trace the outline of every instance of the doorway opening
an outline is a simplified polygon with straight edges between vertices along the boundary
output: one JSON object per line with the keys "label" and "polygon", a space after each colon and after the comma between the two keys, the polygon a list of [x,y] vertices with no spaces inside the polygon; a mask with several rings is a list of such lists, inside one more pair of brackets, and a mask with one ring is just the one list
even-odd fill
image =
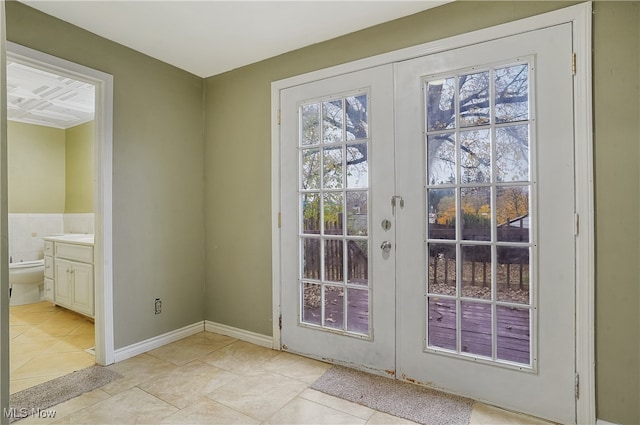
{"label": "doorway opening", "polygon": [[[112,229],[112,139],[113,117],[113,77],[108,74],[13,43],[7,42],[7,62],[56,75],[63,79],[70,79],[85,87],[94,87],[94,116],[92,133],[93,144],[93,220],[91,224],[84,222],[72,228],[74,233],[93,233],[93,294],[95,329],[95,363],[102,365],[114,363],[113,310]],[[65,115],[63,111],[45,111],[44,115],[61,118]],[[75,105],[77,109],[87,109],[85,105]],[[63,98],[58,105],[64,105]],[[35,97],[39,94],[31,92]],[[84,221],[91,220],[84,217]]]}

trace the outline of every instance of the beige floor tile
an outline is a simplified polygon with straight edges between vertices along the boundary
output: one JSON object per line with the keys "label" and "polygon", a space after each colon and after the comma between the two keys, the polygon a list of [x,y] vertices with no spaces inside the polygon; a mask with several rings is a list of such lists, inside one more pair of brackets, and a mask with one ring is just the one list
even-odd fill
{"label": "beige floor tile", "polygon": [[521,414],[511,412],[479,402],[475,402],[473,408],[470,420],[470,425],[551,425],[554,423],[545,421],[541,419]]}
{"label": "beige floor tile", "polygon": [[255,370],[277,355],[277,351],[245,342],[238,341],[212,352],[201,359],[204,362],[236,374],[243,374],[247,372]]}
{"label": "beige floor tile", "polygon": [[159,422],[178,411],[178,409],[138,388],[133,388],[102,401],[57,420],[53,423],[60,424],[154,424]]}
{"label": "beige floor tile", "polygon": [[300,398],[296,398],[289,403],[268,419],[265,423],[269,424],[366,424],[365,420],[314,402]]}
{"label": "beige floor tile", "polygon": [[376,412],[373,409],[336,397],[308,388],[299,395],[299,397],[343,412],[362,419],[367,420]]}
{"label": "beige floor tile", "polygon": [[95,346],[95,338],[93,334],[89,335],[85,334],[79,335],[69,335],[56,338],[56,342],[46,352],[52,353],[82,351],[91,348]]}
{"label": "beige floor tile", "polygon": [[245,424],[249,425],[254,424],[259,424],[260,422],[250,417],[224,406],[209,399],[204,398],[200,400],[164,419],[161,423],[166,424]]}
{"label": "beige floor tile", "polygon": [[171,343],[148,352],[151,355],[177,365],[183,365],[206,355],[227,345],[227,343],[213,339],[206,338],[200,334],[199,334]]}
{"label": "beige floor tile", "polygon": [[11,340],[17,337],[30,329],[31,329],[32,325],[10,325],[10,340]]}
{"label": "beige floor tile", "polygon": [[210,393],[207,397],[226,406],[259,420],[266,420],[295,397],[307,387],[305,383],[273,373],[264,371],[246,372],[246,374]]}
{"label": "beige floor tile", "polygon": [[155,378],[144,383],[138,386],[142,389],[181,409],[237,378],[237,376],[228,372],[197,360],[167,372],[157,374]]}
{"label": "beige floor tile", "polygon": [[25,418],[18,423],[21,425],[42,425],[54,422],[80,410],[96,404],[111,397],[110,395],[99,389],[97,389],[83,394],[77,397],[52,407],[45,409],[47,411],[54,412],[54,416],[50,418],[33,417]]}
{"label": "beige floor tile", "polygon": [[19,379],[58,374],[60,376],[81,369],[91,366],[95,363],[95,357],[85,352],[74,352],[70,353],[45,353],[37,355],[11,373],[12,379]]}
{"label": "beige floor tile", "polygon": [[412,421],[402,418],[398,417],[382,412],[375,412],[372,416],[367,423],[367,425],[416,425],[416,423]]}
{"label": "beige floor tile", "polygon": [[34,312],[24,312],[17,314],[11,314],[10,325],[13,324],[21,325],[22,324],[31,324],[33,325],[40,324],[56,316],[59,313],[55,311],[38,311]]}
{"label": "beige floor tile", "polygon": [[76,327],[69,332],[69,335],[94,335],[95,333],[95,324],[89,321],[83,321]]}
{"label": "beige floor tile", "polygon": [[157,374],[170,372],[178,366],[171,363],[146,354],[142,354],[107,367],[119,373],[124,376],[100,388],[111,395],[113,395],[130,389],[154,378]]}
{"label": "beige floor tile", "polygon": [[311,384],[326,372],[332,366],[326,363],[307,358],[289,353],[281,352],[275,356],[269,361],[263,365],[263,369],[278,373]]}

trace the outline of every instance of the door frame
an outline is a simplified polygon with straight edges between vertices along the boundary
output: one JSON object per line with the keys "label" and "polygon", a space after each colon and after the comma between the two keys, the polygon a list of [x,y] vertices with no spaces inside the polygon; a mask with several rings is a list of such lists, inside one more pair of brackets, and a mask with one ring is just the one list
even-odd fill
{"label": "door frame", "polygon": [[104,366],[114,363],[115,359],[113,319],[112,220],[112,156],[113,134],[113,76],[109,74],[72,62],[8,41],[6,45],[6,56],[22,64],[77,80],[89,83],[95,86],[94,138],[94,228],[95,242],[94,246],[95,312],[95,353],[96,363]]}
{"label": "door frame", "polygon": [[[371,57],[276,81],[271,84],[271,133],[272,279],[273,349],[282,349],[279,323],[281,316],[280,301],[281,297],[280,212],[281,208],[280,179],[280,91],[290,87],[363,69],[432,54],[565,23],[572,23],[575,60],[574,83],[575,190],[576,219],[575,223],[576,263],[576,386],[579,391],[576,401],[576,423],[596,423],[595,402],[595,234],[593,153],[591,46],[592,22],[592,2],[585,2],[580,4],[535,16]],[[567,57],[567,66],[572,66],[572,59]]]}

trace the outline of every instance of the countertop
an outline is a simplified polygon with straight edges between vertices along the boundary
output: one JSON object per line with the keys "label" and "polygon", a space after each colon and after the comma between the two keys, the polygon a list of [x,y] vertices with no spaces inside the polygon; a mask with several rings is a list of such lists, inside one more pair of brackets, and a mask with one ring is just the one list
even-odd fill
{"label": "countertop", "polygon": [[57,242],[72,243],[86,245],[94,245],[94,234],[62,234],[60,235],[53,235],[47,236],[43,238],[45,240]]}

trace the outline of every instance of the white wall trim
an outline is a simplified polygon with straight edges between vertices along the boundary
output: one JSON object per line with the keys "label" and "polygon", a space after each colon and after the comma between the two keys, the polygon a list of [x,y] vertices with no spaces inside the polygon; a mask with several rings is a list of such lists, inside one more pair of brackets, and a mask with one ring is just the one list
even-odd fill
{"label": "white wall trim", "polygon": [[[597,424],[595,425],[617,425],[617,424],[600,419],[597,419],[595,423]],[[579,421],[578,423],[580,423]]]}
{"label": "white wall trim", "polygon": [[116,350],[115,353],[115,362],[119,362],[154,349],[204,331],[204,327],[203,322],[200,321],[195,323],[173,331],[168,332],[163,334]]}
{"label": "white wall trim", "polygon": [[209,321],[205,321],[205,331],[212,332],[232,337],[247,342],[264,347],[278,349],[273,347],[274,339],[269,336],[241,329],[218,323]]}
{"label": "white wall trim", "polygon": [[93,84],[96,89],[95,132],[94,159],[95,163],[94,204],[95,224],[94,228],[95,240],[95,305],[96,331],[96,363],[103,365],[114,363],[113,294],[112,243],[112,159],[113,133],[113,76],[109,74],[72,62],[11,42],[7,42],[7,56],[26,65]]}
{"label": "white wall trim", "polygon": [[436,53],[565,23],[573,24],[574,51],[577,55],[577,72],[574,78],[575,102],[574,106],[576,153],[576,210],[580,218],[580,233],[576,239],[576,373],[580,375],[580,396],[576,404],[578,423],[595,423],[595,281],[594,258],[595,245],[593,183],[593,159],[592,144],[593,136],[592,111],[591,64],[592,2],[585,2],[580,4],[535,16],[476,31],[351,62],[273,82],[271,86],[272,204],[272,283],[274,348],[279,349],[281,345],[279,325],[281,284],[280,228],[278,221],[281,200],[280,187],[280,127],[279,123],[280,93],[283,89],[368,68]]}

